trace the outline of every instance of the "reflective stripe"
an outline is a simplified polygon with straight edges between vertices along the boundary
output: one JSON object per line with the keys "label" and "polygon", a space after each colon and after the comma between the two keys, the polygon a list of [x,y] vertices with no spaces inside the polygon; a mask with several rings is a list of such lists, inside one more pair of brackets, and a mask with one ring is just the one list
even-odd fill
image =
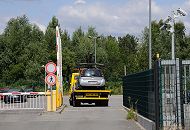
{"label": "reflective stripe", "polygon": [[107,98],[92,98],[88,97],[90,98],[84,97],[86,98],[79,97],[78,99],[76,96],[76,101],[77,99],[80,100],[110,100]]}
{"label": "reflective stripe", "polygon": [[73,92],[82,92],[80,93],[85,92],[83,93],[88,92],[93,92],[106,93],[110,93],[112,91],[110,90],[76,90]]}

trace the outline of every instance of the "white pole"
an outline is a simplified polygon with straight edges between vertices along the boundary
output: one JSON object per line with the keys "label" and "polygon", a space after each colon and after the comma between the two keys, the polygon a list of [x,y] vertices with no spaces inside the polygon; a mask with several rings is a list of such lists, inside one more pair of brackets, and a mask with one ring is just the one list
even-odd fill
{"label": "white pole", "polygon": [[124,74],[126,77],[126,65],[124,65]]}
{"label": "white pole", "polygon": [[96,40],[97,38],[95,36],[95,68],[96,66]]}
{"label": "white pole", "polygon": [[[172,48],[171,48],[172,49],[172,59],[175,59],[175,29],[174,29],[174,24],[175,24],[175,17],[173,16],[173,20],[172,20],[172,27],[171,27],[172,30],[171,30],[171,33],[172,33]],[[174,14],[173,14],[174,15]]]}
{"label": "white pole", "polygon": [[152,36],[151,31],[151,0],[149,0],[149,69],[153,68],[152,67],[152,46],[151,43],[152,45],[151,40],[151,34]]}
{"label": "white pole", "polygon": [[[62,74],[62,49],[61,42],[61,38],[59,30],[59,28],[60,27],[56,26],[56,38],[57,52],[57,82],[56,87],[57,87],[59,88],[56,88],[58,93],[57,92],[58,96],[59,99],[59,96],[62,92],[62,102],[63,100],[63,88],[62,79],[63,81]],[[63,103],[64,102],[60,103],[63,104]]]}
{"label": "white pole", "polygon": [[45,71],[44,76],[45,88],[45,93],[44,98],[45,96],[43,106],[45,109],[45,105],[44,105],[46,101],[47,97],[46,98],[47,94],[47,87],[45,79],[46,77],[46,67],[44,65],[45,70],[44,68]]}
{"label": "white pole", "polygon": [[172,36],[172,59],[175,59],[175,43],[174,39],[175,35],[173,31]]}

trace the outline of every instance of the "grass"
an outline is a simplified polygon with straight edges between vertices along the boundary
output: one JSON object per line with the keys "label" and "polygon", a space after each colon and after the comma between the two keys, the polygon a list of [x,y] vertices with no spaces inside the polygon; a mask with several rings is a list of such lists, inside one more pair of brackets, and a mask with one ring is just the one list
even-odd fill
{"label": "grass", "polygon": [[[130,106],[129,110],[127,114],[127,119],[129,120],[133,120],[137,121],[137,107],[135,109],[133,106],[133,102],[131,102],[131,97],[128,97],[129,105]],[[137,105],[138,99],[135,103],[135,106],[137,106]]]}
{"label": "grass", "polygon": [[127,119],[129,120],[133,120],[137,121],[137,115],[136,111],[132,108],[130,108],[129,112],[128,110]]}

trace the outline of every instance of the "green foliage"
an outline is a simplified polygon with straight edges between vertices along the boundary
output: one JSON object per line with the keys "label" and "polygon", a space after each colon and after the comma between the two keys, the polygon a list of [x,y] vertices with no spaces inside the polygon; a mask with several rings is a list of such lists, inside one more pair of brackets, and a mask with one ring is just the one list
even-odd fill
{"label": "green foliage", "polygon": [[[153,55],[159,52],[161,60],[162,59],[171,59],[171,33],[165,30],[160,30],[159,28],[163,25],[163,21],[161,19],[159,22],[155,21],[152,22],[152,53]],[[190,44],[188,43],[189,39],[187,38],[190,36],[185,36],[185,27],[183,23],[180,22],[175,24],[175,46],[176,56],[177,58],[186,59],[188,58],[189,53],[186,52],[190,51],[189,46]],[[148,51],[148,33],[148,28],[145,28],[144,32],[143,33],[142,47],[138,49],[143,52],[149,52]],[[143,57],[141,58],[145,59],[148,59],[147,56],[148,53],[145,54],[147,55],[142,55]]]}
{"label": "green foliage", "polygon": [[[133,103],[132,101],[131,103],[131,97],[128,97],[129,104],[130,106],[129,110],[127,114],[127,119],[132,119],[137,121],[137,108],[134,108]],[[136,105],[138,101],[136,101],[135,104]]]}
{"label": "green foliage", "polygon": [[[97,63],[101,63],[105,65],[102,69],[107,82],[106,86],[112,90],[112,94],[122,94],[122,79],[124,75],[124,66],[126,66],[127,74],[133,73],[142,70],[146,70],[148,67],[148,29],[146,26],[142,34],[139,38],[129,34],[117,38],[113,36],[105,36],[98,34],[95,28],[89,26],[87,32],[84,32],[81,26],[69,35],[66,30],[63,31],[60,29],[62,44],[63,64],[64,86],[65,90],[68,90],[68,80],[66,77],[70,75],[68,68],[72,68],[76,67],[78,63],[85,62],[94,62],[95,50],[95,39],[90,39],[89,36],[95,37],[99,36],[100,38],[96,39]],[[59,26],[59,20],[53,16],[47,27],[45,34],[40,30],[38,26],[30,23],[28,17],[24,15],[9,20],[4,31],[0,36],[0,87],[7,86],[27,86],[35,84],[36,86],[40,86],[39,90],[44,89],[44,68],[41,66],[44,65],[50,60],[56,63],[57,62],[56,55],[56,34],[55,30],[56,26]],[[162,59],[170,59],[171,55],[171,34],[167,31],[162,31],[159,29],[163,22],[162,20],[152,22],[152,54],[159,53]],[[190,57],[190,36],[185,35],[185,27],[183,23],[180,22],[175,24],[176,52],[176,57],[187,59]]]}
{"label": "green foliage", "polygon": [[107,82],[106,85],[107,89],[111,90],[111,94],[116,95],[122,95],[123,93],[122,87],[123,89],[122,82],[120,81],[118,82]]}
{"label": "green foliage", "polygon": [[123,66],[121,56],[120,50],[118,44],[118,43],[115,37],[109,36],[108,36],[104,42],[105,42],[105,49],[107,53],[107,59],[104,63],[106,67],[105,70],[105,76],[108,81],[118,81],[121,77],[121,75],[123,71]]}
{"label": "green foliage", "polygon": [[0,46],[1,50],[0,55],[0,60],[1,64],[0,68],[1,74],[0,72],[1,77],[0,82],[5,83],[3,84],[9,85],[14,84],[19,81],[31,80],[31,79],[35,81],[39,79],[39,75],[41,75],[38,70],[39,70],[41,65],[45,63],[44,60],[46,59],[44,55],[45,53],[44,46],[43,42],[44,36],[43,32],[35,25],[30,24],[28,19],[25,15],[20,17],[14,18],[12,18],[8,23],[3,34],[1,35],[0,40]]}
{"label": "green foliage", "polygon": [[127,119],[130,120],[132,119],[133,120],[137,121],[137,114],[136,114],[134,109],[132,108],[131,107],[127,114]]}
{"label": "green foliage", "polygon": [[49,55],[48,60],[50,60],[54,62],[56,62],[56,26],[59,26],[58,19],[54,16],[51,21],[50,21],[46,31],[45,34],[45,43],[47,51]]}
{"label": "green foliage", "polygon": [[126,70],[128,75],[129,74],[135,72],[138,70],[138,60],[137,58],[138,50],[137,46],[138,48],[138,39],[134,36],[127,34],[126,36],[122,37],[120,37],[118,38],[121,56],[121,57],[123,61],[124,65],[126,65]]}

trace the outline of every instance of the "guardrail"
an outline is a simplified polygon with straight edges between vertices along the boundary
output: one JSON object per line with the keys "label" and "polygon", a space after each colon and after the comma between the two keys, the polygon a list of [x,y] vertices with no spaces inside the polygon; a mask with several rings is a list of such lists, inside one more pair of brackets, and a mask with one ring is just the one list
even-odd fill
{"label": "guardrail", "polygon": [[0,110],[8,110],[25,109],[46,109],[47,103],[47,97],[46,99],[47,93],[43,92],[14,92],[12,93],[0,93]]}

